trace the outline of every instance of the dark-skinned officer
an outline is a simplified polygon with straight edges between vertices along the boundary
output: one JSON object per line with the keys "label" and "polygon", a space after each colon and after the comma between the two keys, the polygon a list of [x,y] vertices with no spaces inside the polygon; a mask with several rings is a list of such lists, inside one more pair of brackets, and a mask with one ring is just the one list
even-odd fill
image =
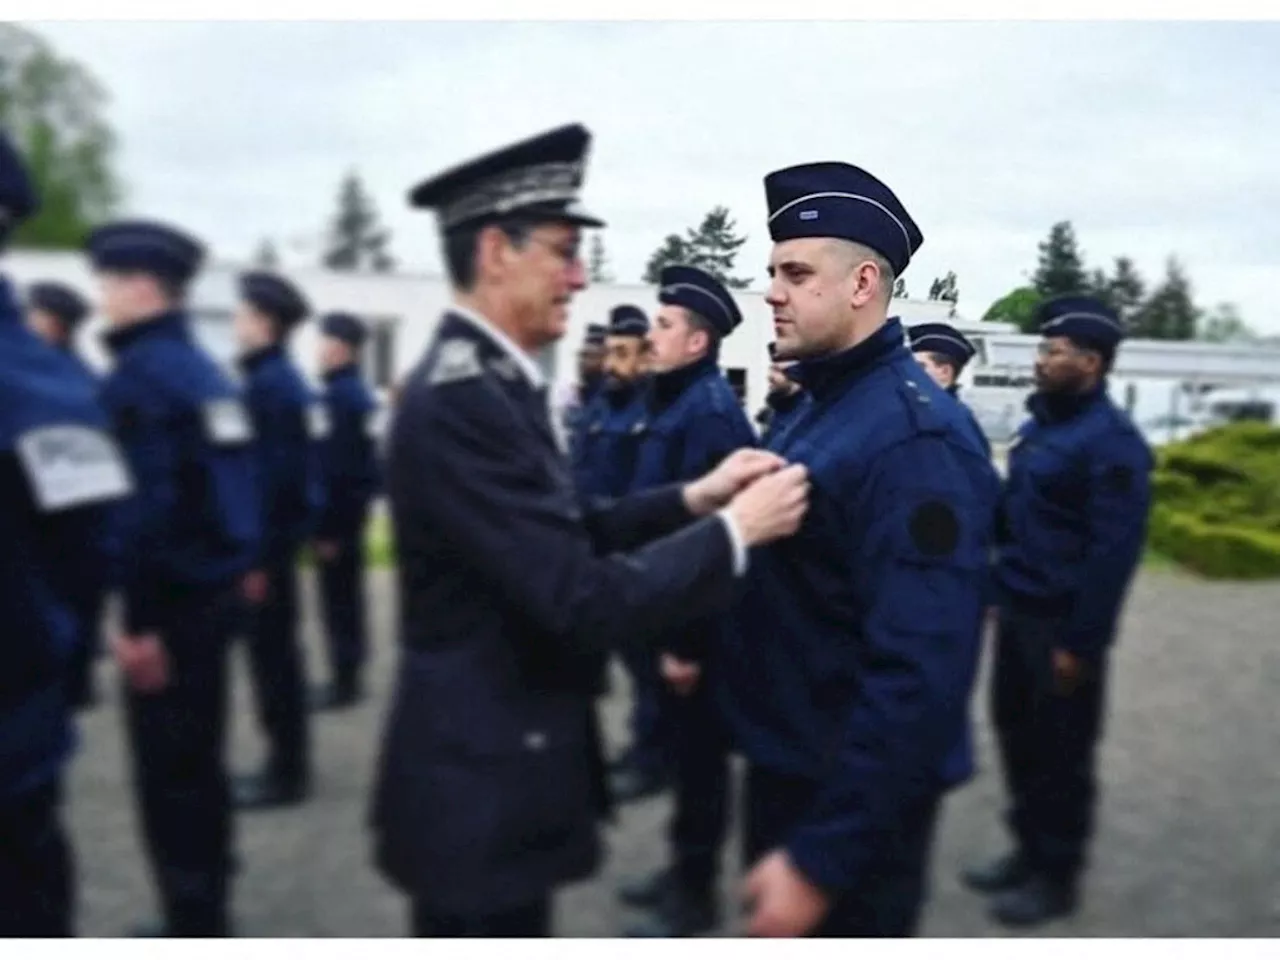
{"label": "dark-skinned officer", "polygon": [[1089,296],[1064,296],[1045,301],[1037,310],[1043,336],[1035,371],[1037,389],[1027,403],[1032,417],[1022,425],[1010,450],[1008,474],[1000,514],[994,575],[999,614],[991,702],[1009,803],[1007,821],[1016,843],[1012,852],[964,875],[970,886],[995,895],[990,907],[996,919],[1009,926],[1030,926],[1074,911],[1094,823],[1096,799],[1096,749],[1101,733],[1111,648],[1127,591],[1142,554],[1151,499],[1152,453],[1131,420],[1109,397],[1107,378],[1125,330],[1114,309]]}
{"label": "dark-skinned officer", "polygon": [[231,872],[231,807],[224,759],[229,642],[240,615],[240,583],[259,553],[260,501],[252,450],[253,428],[238,389],[195,342],[185,304],[188,287],[203,261],[203,245],[182,231],[159,222],[132,220],[109,223],[91,232],[86,246],[100,289],[100,308],[109,328],[105,340],[117,361],[101,392],[139,490],[120,520],[120,578],[124,623],[112,646],[126,681],[125,710],[134,784],[147,855],[159,893],[162,921],[135,931],[144,936],[226,936]]}
{"label": "dark-skinned officer", "polygon": [[[76,350],[75,337],[78,329],[91,312],[88,302],[71,286],[55,282],[45,281],[31,284],[27,292],[27,322],[29,327],[46,342],[55,347],[67,361],[73,372],[97,394],[101,377],[84,360]],[[75,609],[80,639],[73,657],[70,678],[72,704],[80,710],[96,704],[97,696],[93,675],[93,665],[101,651],[101,622],[104,596],[101,576],[95,571],[76,592]]]}
{"label": "dark-skinned officer", "polygon": [[622,643],[658,637],[692,619],[728,608],[750,547],[793,532],[806,505],[806,473],[758,450],[739,451],[706,478],[614,502],[581,503],[551,423],[544,378],[533,356],[564,334],[569,303],[586,282],[579,251],[581,227],[601,224],[577,204],[590,134],[571,124],[460,165],[415,187],[410,203],[437,212],[454,299],[407,384],[391,428],[387,479],[398,552],[401,656],[372,809],[379,870],[411,898],[413,932],[420,936],[543,936],[551,930],[551,894],[557,886],[589,875],[598,866],[597,818],[604,812],[604,767],[594,714],[594,688],[602,656]]}
{"label": "dark-skinned officer", "polygon": [[971,773],[968,709],[981,646],[984,574],[998,489],[995,471],[957,403],[925,376],[907,349],[902,326],[887,317],[893,286],[922,242],[922,235],[895,194],[872,174],[849,164],[828,161],[778,170],[765,178],[772,249],[769,292],[779,359],[799,360],[792,373],[808,394],[795,418],[770,438],[770,450],[809,467],[814,483],[810,513],[797,536],[753,553],[751,570],[721,647],[713,651],[721,699],[736,744],[747,758],[745,832],[747,930],[755,936],[908,936],[915,931],[925,894],[928,862],[937,815],[945,792]]}

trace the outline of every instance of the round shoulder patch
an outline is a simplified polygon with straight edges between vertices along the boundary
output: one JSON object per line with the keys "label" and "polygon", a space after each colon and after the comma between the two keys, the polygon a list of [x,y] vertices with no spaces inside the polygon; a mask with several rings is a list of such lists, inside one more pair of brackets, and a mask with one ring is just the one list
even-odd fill
{"label": "round shoulder patch", "polygon": [[911,513],[908,528],[912,543],[921,554],[933,557],[942,557],[953,553],[959,544],[960,528],[958,517],[950,505],[940,500],[926,500],[917,505]]}

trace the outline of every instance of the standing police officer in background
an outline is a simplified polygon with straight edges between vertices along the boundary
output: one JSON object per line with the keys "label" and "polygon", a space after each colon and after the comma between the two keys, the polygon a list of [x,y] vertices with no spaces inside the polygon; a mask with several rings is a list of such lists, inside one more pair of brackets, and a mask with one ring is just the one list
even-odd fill
{"label": "standing police officer in background", "polygon": [[778,361],[776,354],[776,343],[771,342],[768,346],[770,361],[768,376],[769,391],[766,396],[766,407],[755,417],[762,429],[762,441],[766,443],[796,415],[803,402],[804,394],[799,385],[788,373],[796,361]]}
{"label": "standing police officer in background", "polygon": [[412,929],[418,936],[541,936],[549,933],[552,890],[594,872],[599,854],[595,821],[604,809],[604,770],[592,699],[601,658],[617,645],[663,634],[696,617],[727,609],[750,546],[793,532],[805,507],[805,472],[757,450],[740,451],[707,478],[611,503],[580,506],[567,462],[556,441],[536,352],[564,335],[569,301],[587,282],[579,253],[580,227],[602,225],[576,205],[590,133],[575,124],[526,140],[441,174],[413,189],[411,204],[436,210],[455,299],[407,384],[391,430],[388,483],[398,551],[401,658],[373,804],[376,859],[382,872],[412,899]]}
{"label": "standing police officer in background", "polygon": [[764,936],[905,936],[914,932],[925,893],[929,852],[941,798],[946,790],[972,772],[967,708],[981,648],[984,573],[998,488],[997,475],[957,404],[925,376],[907,350],[902,326],[886,317],[894,283],[922,242],[922,235],[891,189],[864,170],[832,161],[782,169],[764,179],[773,247],[767,301],[773,309],[778,358],[800,360],[793,373],[809,395],[796,419],[771,438],[770,450],[808,467],[814,480],[810,514],[797,536],[756,552],[723,646],[712,654],[733,739],[748,761],[745,831],[750,934]]}
{"label": "standing police officer in background", "polygon": [[1031,415],[1012,444],[999,527],[995,578],[1000,609],[991,702],[1010,805],[1007,820],[1017,846],[1010,854],[964,875],[971,887],[997,895],[991,906],[995,918],[1008,925],[1027,926],[1075,911],[1079,878],[1093,830],[1096,794],[1095,751],[1101,732],[1109,653],[1127,591],[1144,548],[1153,455],[1132,422],[1109,398],[1106,379],[1124,332],[1116,312],[1100,301],[1082,295],[1051,299],[1038,308],[1043,337],[1036,366],[1037,392],[1027,401]]}
{"label": "standing police officer in background", "polygon": [[123,633],[114,640],[115,653],[126,679],[126,719],[147,853],[159,888],[163,919],[160,928],[139,928],[141,935],[222,936],[228,933],[231,815],[224,755],[229,641],[237,620],[240,582],[259,553],[259,497],[254,475],[252,425],[236,388],[193,339],[184,303],[186,291],[204,256],[200,243],[170,226],[144,221],[120,221],[92,231],[86,247],[100,284],[101,309],[109,327],[105,340],[117,361],[103,388],[103,398],[135,477],[138,493],[122,516],[120,577],[124,608]]}
{"label": "standing police officer in background", "polygon": [[[77,592],[107,570],[107,510],[130,492],[130,477],[92,386],[26,328],[11,282],[0,274],[0,618],[5,636],[0,674],[0,937],[56,937],[73,935],[74,866],[60,815],[63,770],[76,745],[66,675],[83,635],[76,623]],[[0,130],[0,250],[13,229],[37,209],[38,201],[21,161],[4,132]]]}
{"label": "standing police officer in background", "polygon": [[[689,936],[712,928],[720,922],[717,889],[720,854],[726,828],[729,783],[728,746],[704,671],[716,666],[705,661],[721,618],[710,617],[692,621],[662,638],[660,659],[661,737],[673,767],[676,790],[675,808],[668,833],[674,861],[669,868],[621,888],[621,899],[633,905],[654,908],[655,914],[629,931],[634,936]],[[755,445],[757,439],[732,389],[719,368],[719,345],[743,320],[732,295],[718,279],[700,269],[686,266],[670,266],[661,271],[658,298],[661,305],[649,335],[654,374],[648,394],[648,417],[638,452],[632,490],[638,492],[695,478],[712,469],[734,450]],[[619,779],[614,787],[622,801],[653,792],[653,781]]]}
{"label": "standing police officer in background", "polygon": [[381,487],[376,440],[377,402],[361,376],[357,358],[368,331],[362,322],[348,313],[329,313],[321,321],[320,364],[326,385],[325,398],[328,416],[327,435],[322,442],[323,481],[326,500],[316,536],[315,550],[319,561],[321,593],[332,681],[317,691],[312,704],[319,710],[339,709],[355,704],[361,696],[360,675],[368,654],[365,596],[365,554],[364,535],[370,504]]}
{"label": "standing police officer in background", "polygon": [[605,324],[592,323],[587,326],[583,344],[578,353],[578,381],[568,402],[564,405],[561,417],[567,448],[577,477],[582,471],[582,459],[585,454],[585,434],[588,421],[594,413],[598,413],[603,405],[603,394],[606,381],[604,366],[606,354],[605,344],[608,328]]}
{"label": "standing police officer in background", "polygon": [[249,608],[248,647],[259,716],[268,741],[267,759],[262,771],[233,785],[236,805],[251,809],[298,803],[306,795],[311,777],[304,660],[298,638],[297,565],[300,547],[313,532],[323,504],[318,445],[329,418],[289,356],[287,343],[290,332],[310,312],[307,303],[293,284],[273,274],[253,271],[240,277],[241,306],[233,323],[242,352],[239,362],[245,375],[246,401],[253,425],[262,521],[262,538],[256,565],[244,580],[244,595]]}
{"label": "standing police officer in background", "polygon": [[927,323],[908,327],[907,332],[911,349],[917,361],[935,382],[959,402],[985,447],[990,452],[989,441],[970,408],[960,400],[958,379],[966,364],[976,352],[971,342],[952,326],[942,323]]}
{"label": "standing police officer in background", "polygon": [[[27,324],[43,340],[58,349],[68,362],[75,376],[88,386],[96,397],[100,384],[99,377],[75,350],[75,332],[90,312],[89,304],[71,287],[56,282],[37,282],[27,289]],[[85,580],[75,591],[74,605],[79,638],[73,657],[70,672],[71,704],[78,708],[90,708],[97,700],[93,677],[93,664],[100,652],[100,629],[104,595],[101,571],[88,571]]]}

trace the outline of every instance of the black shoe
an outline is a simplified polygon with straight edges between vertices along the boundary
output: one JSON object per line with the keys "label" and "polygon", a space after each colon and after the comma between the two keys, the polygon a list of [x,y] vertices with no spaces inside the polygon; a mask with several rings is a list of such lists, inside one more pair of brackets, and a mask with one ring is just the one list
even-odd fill
{"label": "black shoe", "polygon": [[328,711],[344,709],[356,705],[362,698],[359,684],[353,680],[337,681],[313,691],[311,697],[311,708],[316,711]]}
{"label": "black shoe", "polygon": [[673,872],[669,866],[648,874],[624,880],[618,887],[618,897],[621,902],[629,906],[640,908],[651,908],[659,905],[665,897],[673,883]]}
{"label": "black shoe", "polygon": [[1027,927],[1039,925],[1055,918],[1072,914],[1077,908],[1077,897],[1074,884],[1066,882],[1056,882],[1042,876],[1033,876],[1022,885],[1000,893],[992,903],[990,911],[996,921],[1007,927]]}
{"label": "black shoe", "polygon": [[710,932],[719,927],[721,919],[718,899],[710,891],[694,893],[681,886],[673,884],[666,887],[666,893],[656,906],[654,913],[627,928],[624,932],[626,938],[682,938]]}
{"label": "black shoe", "polygon": [[635,802],[650,796],[659,794],[666,790],[670,783],[669,777],[651,770],[643,770],[633,767],[628,767],[611,776],[610,788],[614,799],[619,804]]}
{"label": "black shoe", "polygon": [[232,796],[234,807],[243,810],[267,809],[295,805],[302,802],[309,793],[307,777],[286,777],[270,772],[238,778],[232,785]]}
{"label": "black shoe", "polygon": [[1014,851],[988,863],[966,869],[962,873],[962,880],[968,887],[983,893],[993,894],[1013,889],[1020,886],[1029,880],[1032,872],[1029,864],[1021,851]]}

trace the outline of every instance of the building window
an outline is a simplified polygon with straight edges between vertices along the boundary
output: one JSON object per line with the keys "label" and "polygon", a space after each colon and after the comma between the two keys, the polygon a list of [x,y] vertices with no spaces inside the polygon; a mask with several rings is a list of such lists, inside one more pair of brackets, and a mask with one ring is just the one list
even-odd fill
{"label": "building window", "polygon": [[371,317],[368,321],[369,332],[361,359],[361,373],[376,389],[390,389],[395,383],[395,345],[398,322],[397,318],[379,317]]}
{"label": "building window", "polygon": [[726,378],[733,389],[738,401],[741,405],[745,405],[747,394],[747,370],[744,368],[729,368],[725,370]]}

